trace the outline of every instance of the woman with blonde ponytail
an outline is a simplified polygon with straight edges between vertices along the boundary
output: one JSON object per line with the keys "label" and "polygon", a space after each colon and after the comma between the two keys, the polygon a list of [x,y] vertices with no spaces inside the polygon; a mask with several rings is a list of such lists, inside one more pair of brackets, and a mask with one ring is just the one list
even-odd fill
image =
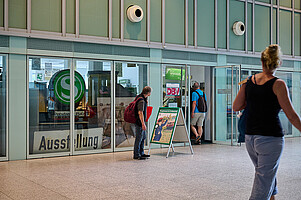
{"label": "woman with blonde ponytail", "polygon": [[255,167],[255,176],[252,190],[250,200],[274,200],[275,196],[278,192],[277,186],[276,175],[284,145],[284,135],[278,114],[281,109],[282,109],[291,123],[301,132],[301,122],[300,118],[293,108],[291,101],[289,97],[288,89],[284,81],[274,76],[276,69],[279,68],[282,62],[281,59],[282,54],[280,46],[274,44],[267,47],[261,54],[262,72],[252,76],[242,85],[238,94],[233,103],[233,107],[234,111],[239,111],[247,107],[248,111],[246,119],[246,135],[245,140],[248,153]]}

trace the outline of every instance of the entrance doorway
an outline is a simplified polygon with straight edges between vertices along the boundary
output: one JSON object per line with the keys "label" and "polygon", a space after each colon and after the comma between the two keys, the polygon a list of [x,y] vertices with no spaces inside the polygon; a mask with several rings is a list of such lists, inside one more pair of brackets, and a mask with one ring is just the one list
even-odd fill
{"label": "entrance doorway", "polygon": [[237,113],[233,111],[233,107],[232,105],[235,98],[239,90],[240,74],[240,66],[238,65],[231,66],[215,67],[214,74],[214,79],[213,77],[215,87],[214,91],[214,105],[214,138],[212,142],[222,144],[235,145],[238,140],[238,133],[237,124],[238,122]]}

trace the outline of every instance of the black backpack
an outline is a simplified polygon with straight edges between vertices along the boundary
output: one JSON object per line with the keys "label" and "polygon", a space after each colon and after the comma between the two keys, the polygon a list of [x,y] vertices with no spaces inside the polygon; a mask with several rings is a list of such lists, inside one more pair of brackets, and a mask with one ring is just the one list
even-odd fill
{"label": "black backpack", "polygon": [[204,92],[202,96],[196,91],[195,91],[198,95],[199,96],[197,109],[198,109],[199,112],[207,112],[207,103],[205,98],[205,94]]}

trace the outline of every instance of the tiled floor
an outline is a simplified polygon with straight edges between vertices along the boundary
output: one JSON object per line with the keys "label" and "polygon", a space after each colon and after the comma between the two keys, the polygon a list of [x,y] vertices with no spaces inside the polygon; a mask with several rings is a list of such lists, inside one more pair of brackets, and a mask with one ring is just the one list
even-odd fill
{"label": "tiled floor", "polygon": [[[215,200],[227,199],[232,200],[247,200],[251,190],[254,170],[244,147],[206,144],[194,147],[195,154],[190,156],[188,147],[179,147],[175,149],[177,153],[166,159],[165,155],[168,149],[160,149],[152,150],[151,159],[145,160],[132,160],[132,152],[125,152],[67,157],[40,159],[22,161],[0,162],[0,199],[30,199],[52,199],[56,200],[65,199],[138,199],[192,199]],[[279,169],[278,178],[279,193],[276,199],[283,200],[301,200],[301,138],[295,138],[286,140],[286,145]]]}

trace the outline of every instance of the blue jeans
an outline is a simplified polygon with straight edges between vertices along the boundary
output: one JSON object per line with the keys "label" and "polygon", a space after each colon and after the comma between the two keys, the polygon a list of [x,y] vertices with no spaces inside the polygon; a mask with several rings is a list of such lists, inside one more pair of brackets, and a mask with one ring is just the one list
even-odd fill
{"label": "blue jeans", "polygon": [[142,127],[141,127],[136,124],[131,124],[131,125],[134,130],[135,136],[136,136],[134,146],[134,158],[137,158],[143,155],[144,155],[144,144],[146,137],[146,131],[144,131],[143,132]]}
{"label": "blue jeans", "polygon": [[255,176],[251,195],[250,200],[269,200],[272,195],[276,195],[278,192],[277,186],[276,175],[284,145],[284,137],[278,137],[255,135],[246,135],[245,137],[246,147],[249,155],[255,167]]}

